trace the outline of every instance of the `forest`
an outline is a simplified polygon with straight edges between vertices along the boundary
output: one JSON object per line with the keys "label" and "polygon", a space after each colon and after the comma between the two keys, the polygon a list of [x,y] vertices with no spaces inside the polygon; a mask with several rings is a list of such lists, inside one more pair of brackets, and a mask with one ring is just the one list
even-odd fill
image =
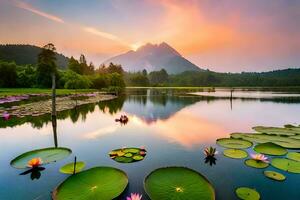
{"label": "forest", "polygon": [[[200,86],[223,87],[281,87],[300,86],[300,69],[291,68],[282,70],[277,70],[265,72],[220,73],[208,70],[196,71],[188,71],[178,74],[168,74],[165,69],[157,71],[147,72],[145,69],[137,72],[128,72],[124,71],[121,65],[111,63],[106,66],[102,65],[96,67],[92,62],[88,62],[83,53],[78,60],[73,57],[69,58],[54,51],[53,56],[55,60],[55,69],[57,88],[74,89],[86,89],[88,88],[97,89],[120,90],[126,86],[145,87],[150,86],[154,87],[167,86],[174,87],[187,86],[202,87]],[[51,69],[39,59],[43,48],[29,45],[0,45],[0,88],[49,88],[51,85]]]}

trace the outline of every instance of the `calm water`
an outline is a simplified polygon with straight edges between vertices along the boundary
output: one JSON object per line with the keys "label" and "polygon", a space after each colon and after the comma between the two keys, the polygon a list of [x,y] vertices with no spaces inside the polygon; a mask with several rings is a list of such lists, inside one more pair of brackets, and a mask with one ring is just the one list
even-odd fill
{"label": "calm water", "polygon": [[[204,161],[203,149],[207,146],[215,146],[215,139],[223,137],[228,137],[231,132],[250,132],[252,127],[257,125],[274,126],[282,126],[286,124],[300,124],[300,100],[291,98],[245,99],[211,98],[183,95],[174,96],[167,92],[144,90],[137,92],[132,92],[125,97],[95,105],[83,106],[76,110],[60,113],[57,123],[57,142],[53,136],[53,131],[50,116],[18,122],[14,121],[7,127],[2,121],[0,131],[0,200],[51,199],[51,191],[68,176],[57,172],[61,166],[73,161],[75,154],[78,160],[85,161],[88,168],[96,166],[113,166],[123,170],[129,175],[129,186],[122,198],[133,191],[143,193],[143,183],[144,177],[156,168],[167,166],[185,166],[196,170],[205,175],[215,187],[218,200],[236,200],[234,192],[236,187],[245,186],[255,188],[259,191],[263,200],[300,200],[300,175],[284,173],[287,177],[286,182],[276,182],[263,177],[263,170],[255,169],[247,167],[243,164],[243,160],[235,160],[226,158],[220,153],[217,157],[216,164],[211,166]],[[12,159],[22,153],[35,149],[54,146],[56,141],[59,146],[71,148],[73,152],[67,159],[46,166],[45,170],[41,172],[41,177],[37,180],[31,180],[29,175],[18,175],[24,171],[12,168],[9,164]],[[107,154],[111,150],[126,146],[145,146],[148,152],[144,161],[128,164],[121,164],[111,160]],[[130,120],[128,124],[122,126],[114,121],[122,114],[127,114]],[[278,171],[270,166],[268,169]],[[222,153],[222,149],[218,147],[218,151]]]}

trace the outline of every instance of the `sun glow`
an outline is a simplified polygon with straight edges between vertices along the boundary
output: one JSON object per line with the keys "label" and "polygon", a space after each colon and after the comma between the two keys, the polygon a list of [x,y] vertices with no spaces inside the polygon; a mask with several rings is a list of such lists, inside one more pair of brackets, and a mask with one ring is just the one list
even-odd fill
{"label": "sun glow", "polygon": [[134,43],[130,45],[130,48],[135,51],[141,46],[144,44],[140,42],[136,42],[138,43]]}

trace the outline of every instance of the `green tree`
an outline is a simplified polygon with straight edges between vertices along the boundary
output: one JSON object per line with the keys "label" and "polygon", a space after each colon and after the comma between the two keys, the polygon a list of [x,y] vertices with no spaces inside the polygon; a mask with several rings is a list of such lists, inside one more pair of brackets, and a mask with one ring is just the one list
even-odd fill
{"label": "green tree", "polygon": [[77,60],[72,56],[69,60],[68,67],[68,69],[73,71],[79,74],[82,74],[82,71],[81,66]]}
{"label": "green tree", "polygon": [[160,71],[154,71],[150,73],[149,72],[149,77],[150,83],[155,85],[160,84],[164,84],[168,82],[169,78],[169,76],[165,69],[161,69]]}
{"label": "green tree", "polygon": [[15,87],[17,82],[17,75],[16,68],[16,64],[13,62],[7,63],[9,62],[4,62],[0,61],[0,87]]}
{"label": "green tree", "polygon": [[65,79],[65,83],[64,88],[69,89],[86,89],[90,87],[91,83],[91,81],[86,77],[78,74],[70,70],[66,72],[64,79]]}
{"label": "green tree", "polygon": [[56,59],[55,54],[56,50],[55,46],[51,43],[50,43],[46,45],[45,45],[42,50],[38,56],[37,75],[37,82],[40,87],[51,87],[54,78],[54,83],[55,81],[55,76],[57,72]]}

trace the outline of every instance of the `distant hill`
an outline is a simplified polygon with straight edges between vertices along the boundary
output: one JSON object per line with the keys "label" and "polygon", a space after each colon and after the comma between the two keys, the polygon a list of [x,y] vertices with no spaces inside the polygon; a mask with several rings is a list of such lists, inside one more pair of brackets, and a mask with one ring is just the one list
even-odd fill
{"label": "distant hill", "polygon": [[[10,45],[0,45],[0,60],[6,61],[11,62],[9,61],[14,61],[17,65],[36,64],[37,64],[37,59],[38,55],[41,51],[42,48],[40,47],[35,46],[31,45],[14,45],[8,44]],[[66,56],[57,53],[56,55],[57,61],[59,68],[66,69],[68,64],[68,59]]]}
{"label": "distant hill", "polygon": [[114,57],[104,62],[104,64],[108,64],[108,63],[112,62],[116,64],[121,64],[124,70],[130,72],[142,71],[145,68],[148,72],[153,71],[158,71],[164,68],[169,74],[177,74],[181,73],[185,71],[202,71],[199,67],[189,61],[182,56],[173,48],[164,42],[158,45],[149,43],[139,48],[135,51],[127,51],[129,52]]}

